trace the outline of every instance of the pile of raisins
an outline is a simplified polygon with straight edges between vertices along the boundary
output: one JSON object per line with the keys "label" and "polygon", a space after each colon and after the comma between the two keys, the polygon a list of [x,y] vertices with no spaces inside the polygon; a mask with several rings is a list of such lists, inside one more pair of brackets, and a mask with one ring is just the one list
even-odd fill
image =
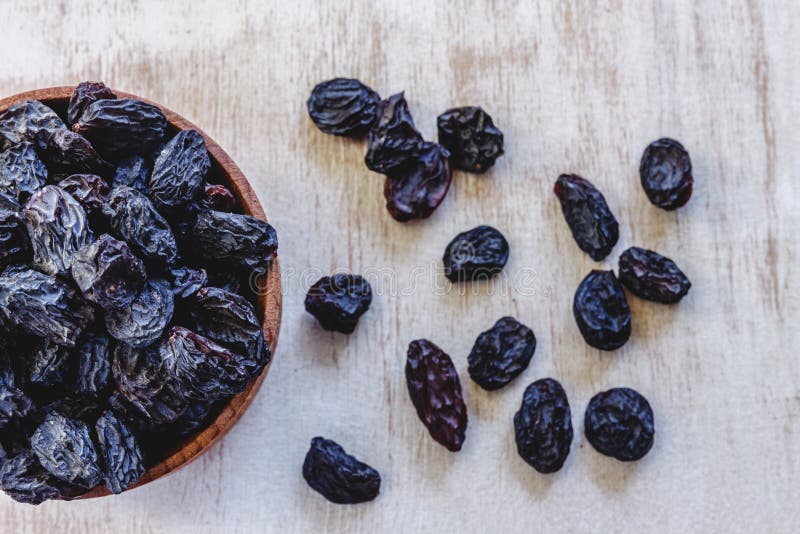
{"label": "pile of raisins", "polygon": [[194,130],[172,132],[161,108],[141,101],[119,98],[102,83],[86,82],[77,86],[66,108],[51,108],[39,101],[20,102],[0,114],[0,488],[17,501],[38,504],[49,499],[74,499],[101,484],[117,494],[136,484],[144,472],[209,424],[232,396],[244,390],[272,359],[256,309],[257,296],[247,281],[267,272],[278,247],[275,230],[265,222],[244,214],[234,195],[219,179],[201,134]]}

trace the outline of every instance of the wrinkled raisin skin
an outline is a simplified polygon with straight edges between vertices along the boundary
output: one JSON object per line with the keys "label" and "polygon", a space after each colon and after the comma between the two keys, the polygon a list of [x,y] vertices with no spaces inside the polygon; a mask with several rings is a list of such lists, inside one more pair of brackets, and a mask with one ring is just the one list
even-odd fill
{"label": "wrinkled raisin skin", "polygon": [[674,210],[681,207],[687,203],[691,197],[693,186],[692,164],[688,153],[680,142],[667,138],[663,138],[653,142],[645,149],[640,164],[640,178],[642,186],[650,202],[654,205],[668,211]]}
{"label": "wrinkled raisin skin", "polygon": [[112,411],[108,410],[99,417],[95,425],[95,431],[99,447],[99,451],[105,466],[104,478],[106,486],[115,494],[119,494],[138,481],[145,472],[145,467],[140,446],[132,430]]}
{"label": "wrinkled raisin skin", "polygon": [[459,377],[451,359],[443,350],[428,340],[420,339],[411,342],[408,349],[405,372],[410,397],[419,417],[428,430],[433,439],[453,452],[459,451],[462,447],[468,422],[467,409],[463,399]]}
{"label": "wrinkled raisin skin", "polygon": [[466,171],[476,173],[484,173],[495,164],[496,159],[504,153],[503,146],[504,139],[501,131],[494,126],[491,116],[480,107],[469,106],[449,109],[439,116],[437,120],[439,143],[450,151],[452,164],[457,168]]}
{"label": "wrinkled raisin skin", "polygon": [[78,84],[72,94],[68,105],[67,118],[70,126],[78,122],[89,105],[98,100],[105,99],[116,99],[116,96],[111,89],[107,87],[101,82],[92,82],[88,81]]}
{"label": "wrinkled raisin skin", "polygon": [[420,155],[423,148],[423,138],[421,134],[416,128],[402,91],[380,102],[377,113],[378,120],[369,132],[368,139],[368,148],[365,158],[366,166],[372,171],[384,174],[392,174],[414,165]]}
{"label": "wrinkled raisin skin", "polygon": [[636,461],[646,455],[652,447],[654,439],[654,418],[652,409],[649,403],[641,394],[630,388],[614,388],[607,391],[599,393],[590,400],[585,413],[584,427],[587,439],[598,452],[621,461]]}
{"label": "wrinkled raisin skin", "polygon": [[515,439],[518,453],[526,462],[539,472],[544,474],[556,472],[562,467],[568,456],[573,438],[573,428],[571,420],[571,411],[566,393],[560,383],[550,378],[536,380],[526,388],[521,406],[514,418]]}
{"label": "wrinkled raisin skin", "polygon": [[354,331],[359,319],[368,309],[372,300],[372,291],[369,282],[359,275],[337,274],[330,277],[323,277],[310,287],[306,296],[305,303],[306,311],[316,318],[323,329],[349,334]]}
{"label": "wrinkled raisin skin", "polygon": [[653,251],[637,247],[632,247],[623,252],[619,259],[619,279],[626,288],[639,297],[660,303],[669,304],[678,302],[686,295],[691,287],[691,282],[672,260]]}
{"label": "wrinkled raisin skin", "polygon": [[503,317],[496,322],[492,328],[480,334],[476,340],[468,357],[468,371],[472,380],[486,390],[490,391],[499,389],[506,385],[527,368],[536,349],[536,339],[532,330],[511,317]]}
{"label": "wrinkled raisin skin", "polygon": [[376,113],[380,97],[376,92],[356,79],[336,78],[316,85],[307,101],[307,109],[310,117],[317,127],[325,133],[341,136],[356,137],[363,137],[376,120]]}
{"label": "wrinkled raisin skin", "polygon": [[112,159],[117,159],[134,154],[141,154],[154,150],[164,138],[168,120],[158,107],[138,100],[124,99],[101,99],[93,102],[85,109],[79,121],[71,127],[74,132],[84,135],[101,154]]}
{"label": "wrinkled raisin skin", "polygon": [[264,221],[248,215],[237,214],[201,209],[191,230],[191,239],[200,258],[207,262],[237,269],[248,274],[252,272],[263,273],[268,270],[270,263],[278,248],[277,235],[273,227]]}
{"label": "wrinkled raisin skin", "polygon": [[554,192],[560,202],[563,214],[574,238],[580,249],[587,253],[593,260],[598,261],[606,257],[617,243],[619,236],[618,222],[610,210],[604,197],[596,187],[588,181],[577,175],[560,175],[554,187]]}
{"label": "wrinkled raisin skin", "polygon": [[482,225],[457,235],[448,245],[443,258],[445,276],[452,282],[458,282],[488,279],[500,273],[507,262],[509,254],[509,246],[507,241],[501,233],[493,227]]}
{"label": "wrinkled raisin skin", "polygon": [[594,270],[585,277],[576,290],[573,303],[573,313],[582,336],[588,344],[598,349],[610,351],[623,346],[629,339],[631,332],[631,313],[622,287],[613,271]]}
{"label": "wrinkled raisin skin", "polygon": [[135,348],[144,348],[154,343],[160,338],[173,316],[174,308],[174,298],[170,284],[161,279],[151,278],[145,282],[143,287],[134,298],[130,305],[126,307],[108,310],[105,316],[105,325],[110,335],[119,341]]}
{"label": "wrinkled raisin skin", "polygon": [[399,222],[405,222],[415,219],[422,219],[430,217],[443,201],[449,190],[452,182],[452,174],[449,161],[449,152],[438,144],[425,142],[420,147],[416,159],[408,166],[394,171],[386,176],[384,187],[384,194],[387,209],[392,217]]}
{"label": "wrinkled raisin skin", "polygon": [[102,473],[99,466],[97,453],[87,425],[81,421],[68,418],[52,411],[34,432],[31,438],[31,446],[43,467],[54,476],[69,483],[89,489],[97,485],[102,479]]}
{"label": "wrinkled raisin skin", "polygon": [[174,136],[161,151],[154,163],[152,174],[148,183],[149,195],[154,204],[158,208],[166,210],[182,207],[195,199],[202,189],[203,183],[211,165],[203,136],[197,130],[183,130]]}
{"label": "wrinkled raisin skin", "polygon": [[374,469],[346,453],[344,449],[334,441],[318,437],[312,439],[310,448],[306,455],[302,470],[304,478],[310,487],[332,502],[339,504],[356,504],[374,500],[379,494],[381,482],[380,474]]}

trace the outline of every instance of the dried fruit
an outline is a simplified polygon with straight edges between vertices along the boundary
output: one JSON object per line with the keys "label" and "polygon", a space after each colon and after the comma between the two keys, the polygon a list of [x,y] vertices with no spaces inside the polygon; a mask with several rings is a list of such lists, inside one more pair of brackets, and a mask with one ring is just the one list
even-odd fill
{"label": "dried fruit", "polygon": [[349,334],[354,331],[359,319],[368,309],[372,300],[372,290],[368,281],[360,275],[340,274],[323,277],[310,287],[305,299],[305,309],[316,318],[323,329]]}
{"label": "dried fruit", "polygon": [[657,302],[669,304],[678,302],[687,294],[691,286],[690,281],[672,260],[653,251],[637,247],[632,247],[623,252],[619,259],[619,279],[625,287],[639,297]]}
{"label": "dried fruit", "polygon": [[425,339],[420,339],[411,342],[408,349],[405,373],[410,396],[419,417],[428,429],[432,438],[453,452],[460,450],[463,444],[468,420],[466,406],[463,399],[459,377],[451,359],[445,352],[433,343]]}
{"label": "dried fruit", "polygon": [[536,348],[536,339],[532,330],[511,317],[503,317],[495,323],[493,327],[478,336],[468,357],[468,371],[472,379],[483,388],[490,391],[499,389],[506,385],[527,368]]}
{"label": "dried fruit", "polygon": [[108,410],[101,415],[96,422],[95,429],[99,447],[99,451],[105,466],[104,478],[106,486],[115,494],[119,494],[138,481],[145,472],[145,468],[142,453],[138,442],[132,430],[112,411]]}
{"label": "dried fruit", "polygon": [[88,490],[67,483],[53,476],[43,468],[33,451],[26,450],[0,464],[0,485],[5,493],[18,502],[36,505],[50,499],[70,500],[86,492]]}
{"label": "dried fruit", "polygon": [[536,380],[526,388],[521,406],[514,418],[515,439],[518,453],[524,460],[540,473],[552,473],[561,469],[569,453],[573,435],[570,407],[566,393],[560,383],[550,378]]}
{"label": "dried fruit", "polygon": [[273,227],[264,221],[251,216],[207,210],[200,210],[192,231],[192,241],[196,248],[196,253],[206,261],[253,272],[266,272],[278,247],[277,235]]}
{"label": "dried fruit", "polygon": [[437,144],[424,142],[420,148],[416,160],[407,168],[400,169],[387,176],[384,185],[384,194],[387,210],[394,219],[401,222],[429,217],[443,201],[450,187],[452,176],[449,161],[449,152]]}
{"label": "dried fruit", "polygon": [[144,259],[158,265],[173,264],[177,255],[177,243],[170,227],[166,220],[161,216],[147,197],[138,191],[129,187],[118,187],[113,190],[107,204],[109,212],[111,226],[115,233],[130,245],[134,252]]}
{"label": "dried fruit", "polygon": [[88,140],[79,134],[62,127],[51,134],[44,142],[40,142],[38,148],[44,162],[49,166],[52,171],[65,170],[71,172],[97,172],[107,176],[113,170],[113,166],[102,158]]}
{"label": "dried fruit", "polygon": [[48,415],[43,422],[33,433],[31,437],[31,447],[43,467],[52,475],[69,483],[89,489],[97,485],[102,479],[102,473],[98,464],[98,457],[87,425],[81,421],[70,419],[58,413],[53,412]]}
{"label": "dried fruit", "polygon": [[591,399],[586,409],[584,425],[587,439],[598,452],[621,461],[635,461],[641,459],[651,449],[654,438],[654,420],[652,408],[648,402],[641,394],[630,388],[614,388],[607,391],[599,393]]}
{"label": "dried fruit", "polygon": [[235,197],[231,191],[223,185],[219,184],[213,184],[205,183],[203,189],[203,193],[199,202],[199,208],[225,212],[233,212],[236,208],[237,202]]}
{"label": "dried fruit", "polygon": [[130,306],[136,298],[146,279],[146,273],[144,265],[131,251],[126,243],[104,234],[94,242],[84,246],[74,255],[71,270],[72,277],[86,299],[96,304],[106,311],[116,310]]}
{"label": "dried fruit", "polygon": [[75,89],[72,94],[69,102],[67,114],[68,124],[72,125],[79,122],[86,109],[95,101],[105,99],[115,99],[117,98],[111,89],[107,87],[101,82],[93,82],[87,81],[79,84]]}
{"label": "dried fruit", "polygon": [[67,275],[75,253],[84,246],[94,241],[94,235],[89,226],[86,214],[82,207],[70,194],[56,186],[48,185],[39,190],[32,196],[23,209],[22,216],[29,234],[33,251],[33,266],[50,275]]}
{"label": "dried fruit", "polygon": [[368,148],[365,158],[366,165],[370,170],[384,174],[394,174],[406,168],[415,166],[423,150],[423,137],[416,128],[403,93],[401,92],[381,101],[377,110],[377,123],[369,130],[368,141]]}
{"label": "dried fruit", "polygon": [[586,342],[593,347],[604,350],[614,350],[625,344],[631,335],[631,313],[623,289],[613,271],[594,270],[585,277],[576,290],[573,303],[573,313],[581,333]]}
{"label": "dried fruit", "polygon": [[195,130],[183,130],[174,136],[161,151],[154,163],[153,171],[148,184],[149,188],[149,195],[155,206],[160,209],[178,208],[184,206],[196,198],[201,190],[204,179],[209,170],[211,164],[202,134]]}
{"label": "dried fruit", "polygon": [[336,78],[316,85],[307,101],[307,109],[312,120],[319,129],[325,133],[342,136],[361,137],[366,134],[376,119],[376,113],[380,97],[376,92],[359,81],[354,79]]}
{"label": "dried fruit", "polygon": [[174,312],[174,299],[171,287],[166,281],[154,278],[146,281],[143,287],[135,297],[130,306],[107,311],[105,318],[105,325],[110,335],[119,341],[135,348],[147,347],[157,341],[171,320]]}
{"label": "dried fruit", "polygon": [[497,158],[503,154],[503,133],[494,126],[491,116],[480,107],[470,106],[450,109],[439,116],[437,120],[439,143],[451,152],[451,162],[456,168],[470,172],[483,173],[493,166]]}
{"label": "dried fruit", "polygon": [[25,141],[37,146],[46,145],[48,139],[56,132],[65,128],[64,123],[51,108],[38,101],[29,100],[11,106],[0,117],[0,150],[6,150],[9,146],[17,145]]}
{"label": "dried fruit", "polygon": [[12,263],[26,261],[30,255],[30,241],[27,232],[21,219],[21,208],[14,198],[0,192],[0,271]]}
{"label": "dried fruit", "polygon": [[65,377],[69,371],[72,355],[70,348],[58,345],[50,341],[44,340],[32,353],[28,362],[29,370],[28,383],[39,386],[47,386],[49,387],[65,383]]}
{"label": "dried fruit", "polygon": [[565,219],[578,246],[594,260],[598,261],[606,257],[617,242],[619,236],[618,223],[609,208],[603,195],[588,181],[576,175],[560,175],[556,182],[554,191],[560,202]]}
{"label": "dried fruit", "polygon": [[69,194],[80,203],[87,215],[91,216],[101,214],[107,197],[110,192],[110,187],[100,176],[89,174],[72,175],[65,179],[58,182],[58,186]]}
{"label": "dried fruit", "polygon": [[8,322],[29,333],[61,345],[74,346],[79,336],[94,319],[92,310],[74,290],[58,279],[21,266],[13,266],[7,268],[0,276],[0,314],[4,315]]}
{"label": "dried fruit", "polygon": [[33,404],[30,398],[19,388],[14,386],[13,380],[11,381],[0,381],[0,429],[7,427],[12,421],[24,418],[30,414],[33,408]]}
{"label": "dried fruit", "polygon": [[85,136],[100,153],[109,158],[116,159],[133,154],[143,154],[156,148],[164,137],[167,124],[166,117],[158,107],[138,100],[122,99],[100,99],[90,104],[85,110],[79,121],[72,126],[73,131]]}
{"label": "dried fruit", "polygon": [[32,144],[23,142],[0,152],[0,192],[5,194],[19,201],[25,201],[38,190],[45,185],[48,177],[47,169],[38,156]]}
{"label": "dried fruit", "polygon": [[94,335],[89,337],[78,346],[77,350],[78,368],[77,372],[76,389],[78,393],[97,396],[107,392],[113,386],[111,367],[109,339],[104,335]]}
{"label": "dried fruit", "polygon": [[151,173],[151,166],[147,159],[139,155],[132,155],[120,161],[116,169],[112,182],[112,187],[115,188],[122,186],[130,187],[142,193],[147,194],[149,178]]}
{"label": "dried fruit", "polygon": [[379,493],[381,482],[380,474],[370,466],[361,462],[354,457],[346,453],[342,447],[335,442],[321,437],[316,437],[312,439],[310,448],[306,455],[303,467],[303,476],[309,486],[330,501],[339,504],[353,504],[371,501],[377,497]]}
{"label": "dried fruit", "polygon": [[693,186],[692,166],[689,154],[679,142],[668,138],[662,138],[651,143],[645,150],[641,159],[639,172],[642,186],[651,203],[665,210],[674,210],[686,204],[691,197]]}
{"label": "dried fruit", "polygon": [[172,290],[175,298],[184,299],[188,299],[194,295],[208,283],[208,275],[204,269],[193,269],[186,267],[178,267],[170,270],[170,274],[172,277]]}
{"label": "dried fruit", "polygon": [[501,233],[493,227],[482,225],[457,235],[447,246],[443,259],[445,276],[453,282],[489,279],[501,272],[507,262],[509,253],[509,246],[507,241]]}

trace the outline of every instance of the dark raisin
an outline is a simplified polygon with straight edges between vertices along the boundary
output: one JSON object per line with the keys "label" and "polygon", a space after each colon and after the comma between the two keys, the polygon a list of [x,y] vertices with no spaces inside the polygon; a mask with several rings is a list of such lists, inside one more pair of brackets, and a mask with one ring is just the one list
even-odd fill
{"label": "dark raisin", "polygon": [[429,217],[438,207],[444,199],[450,187],[452,180],[452,176],[449,160],[449,152],[438,144],[425,142],[419,149],[417,157],[411,165],[387,175],[384,185],[384,194],[387,209],[392,217],[397,221],[404,222],[414,219],[421,219]]}
{"label": "dark raisin", "polygon": [[77,349],[78,365],[76,385],[77,392],[81,394],[96,395],[107,393],[113,383],[111,368],[109,338],[103,335],[95,335],[88,338],[79,345]]}
{"label": "dark raisin", "polygon": [[45,340],[32,353],[28,362],[29,368],[28,383],[38,386],[53,386],[65,383],[67,375],[71,370],[72,351],[69,347],[61,346],[46,340]]}
{"label": "dark raisin", "polygon": [[158,107],[138,100],[122,99],[102,99],[91,103],[85,110],[80,120],[72,126],[72,130],[83,135],[105,156],[114,159],[133,154],[143,154],[156,148],[164,137],[167,124],[166,117]]}
{"label": "dark raisin", "polygon": [[637,247],[632,247],[623,252],[619,259],[619,279],[625,287],[639,297],[657,302],[669,304],[678,302],[687,294],[691,286],[690,281],[672,260],[653,251]]}
{"label": "dark raisin", "polygon": [[33,266],[50,275],[66,275],[72,263],[75,253],[84,246],[94,241],[94,236],[83,208],[70,194],[56,186],[48,185],[37,192],[31,197],[23,209],[22,216],[28,230],[33,251]]}
{"label": "dark raisin", "polygon": [[573,313],[581,333],[586,342],[593,347],[604,350],[614,350],[625,344],[631,335],[631,313],[622,287],[613,271],[594,270],[585,277],[576,290],[573,303]]}
{"label": "dark raisin", "polygon": [[74,346],[82,332],[94,321],[93,311],[75,291],[62,281],[34,270],[19,266],[7,267],[0,277],[0,311],[10,323],[29,333],[62,345]]}
{"label": "dark raisin", "polygon": [[96,304],[106,311],[129,307],[136,298],[146,279],[146,273],[144,265],[131,251],[126,243],[104,234],[94,242],[83,247],[74,255],[71,270],[72,277],[86,299]]}
{"label": "dark raisin", "polygon": [[70,500],[86,493],[87,489],[69,484],[53,476],[43,468],[34,452],[30,450],[26,450],[3,463],[0,469],[0,486],[5,493],[13,499],[23,503],[37,505],[47,500]]}
{"label": "dark raisin", "polygon": [[457,235],[447,246],[443,259],[445,276],[453,282],[488,279],[500,273],[507,262],[509,254],[509,246],[507,241],[501,233],[493,227],[482,225]]}
{"label": "dark raisin", "polygon": [[360,275],[344,274],[339,273],[329,277],[323,277],[310,287],[305,299],[305,309],[316,318],[323,329],[349,334],[354,331],[359,319],[368,309],[372,300],[372,290],[368,281]]}
{"label": "dark raisin", "polygon": [[32,144],[23,142],[7,149],[0,153],[0,192],[12,197],[20,201],[25,201],[38,190],[45,185],[48,177],[47,169],[38,156]]}
{"label": "dark raisin", "polygon": [[57,130],[38,146],[42,158],[51,170],[65,170],[71,172],[97,172],[108,176],[113,170],[113,166],[100,156],[91,143],[81,135],[61,127]]}
{"label": "dark raisin", "polygon": [[354,79],[337,78],[315,85],[307,102],[308,113],[315,124],[321,131],[330,134],[353,137],[363,137],[376,120],[376,112],[380,97],[376,92],[359,81]]}
{"label": "dark raisin", "polygon": [[478,336],[468,358],[468,371],[472,379],[483,388],[490,391],[499,389],[506,385],[527,368],[534,354],[537,342],[533,331],[512,317],[503,317],[495,323],[493,327]]}
{"label": "dark raisin", "polygon": [[250,377],[258,375],[270,360],[270,349],[264,338],[262,327],[254,306],[243,297],[216,287],[206,287],[199,290],[192,301],[190,313],[195,330],[200,334],[213,340],[229,348],[237,354],[244,357],[243,361]]}
{"label": "dark raisin", "polygon": [[99,417],[95,425],[95,430],[99,447],[99,451],[105,466],[104,478],[106,486],[115,494],[119,494],[138,481],[145,472],[145,468],[141,449],[134,433],[114,412],[108,410]]}
{"label": "dark raisin", "polygon": [[494,126],[491,116],[480,107],[470,106],[450,109],[439,116],[437,121],[439,143],[451,152],[451,162],[456,168],[470,172],[483,173],[493,166],[497,158],[503,154],[503,133]]}
{"label": "dark raisin", "polygon": [[195,434],[203,430],[219,412],[222,407],[227,403],[228,399],[220,400],[204,400],[192,401],[180,417],[168,426],[168,432],[173,435],[178,439],[182,439]]}
{"label": "dark raisin", "polygon": [[518,453],[524,460],[540,473],[552,473],[561,469],[569,453],[573,437],[573,428],[571,420],[571,411],[566,393],[560,383],[550,378],[536,380],[526,388],[520,409],[514,416],[515,439]]}
{"label": "dark raisin", "polygon": [[369,132],[368,139],[368,148],[365,159],[366,166],[371,170],[385,174],[392,174],[409,167],[415,166],[423,148],[423,137],[416,128],[402,91],[380,102],[377,113],[378,120]]}
{"label": "dark raisin", "polygon": [[562,175],[557,179],[554,189],[555,194],[559,199],[565,219],[578,246],[594,260],[598,261],[606,257],[618,241],[619,233],[617,220],[611,212],[602,194],[588,181],[576,175]]}
{"label": "dark raisin", "polygon": [[346,453],[344,449],[334,441],[320,437],[316,437],[312,439],[310,448],[306,455],[303,467],[303,476],[309,486],[330,501],[339,504],[355,504],[374,500],[379,494],[381,482],[380,474],[370,466],[361,462],[354,457]]}
{"label": "dark raisin", "polygon": [[113,176],[112,185],[115,188],[122,186],[130,187],[142,193],[148,193],[148,188],[147,184],[151,173],[151,166],[147,159],[139,155],[132,155],[120,161]]}
{"label": "dark raisin", "polygon": [[591,399],[586,409],[584,425],[587,439],[598,452],[621,461],[637,461],[648,453],[652,446],[654,438],[654,418],[651,406],[641,394],[630,388],[614,388],[607,391],[599,393]]}
{"label": "dark raisin", "polygon": [[145,261],[149,261],[158,265],[171,264],[175,261],[177,254],[177,244],[170,226],[145,195],[138,191],[129,187],[117,187],[111,193],[106,207],[109,211],[111,227],[118,236],[128,243],[136,254],[140,255]]}
{"label": "dark raisin", "polygon": [[425,339],[411,341],[408,349],[405,373],[410,396],[419,417],[430,432],[431,437],[451,451],[459,451],[463,444],[468,421],[466,406],[463,399],[459,377],[451,359],[445,352],[433,343]]}
{"label": "dark raisin", "polygon": [[67,116],[68,124],[72,125],[80,121],[83,114],[90,104],[98,100],[107,99],[115,99],[117,98],[111,89],[107,87],[101,82],[95,82],[87,81],[81,83],[76,87],[71,96],[68,107]]}
{"label": "dark raisin", "polygon": [[105,324],[110,335],[119,341],[135,348],[147,347],[155,342],[163,333],[172,318],[174,310],[174,299],[171,286],[165,281],[160,279],[151,279],[146,281],[143,287],[135,297],[130,306],[107,311],[105,318]]}
{"label": "dark raisin", "polygon": [[273,227],[264,221],[251,216],[207,210],[201,210],[192,229],[192,241],[196,248],[195,253],[207,262],[216,263],[251,272],[262,272],[266,271],[278,247],[277,235]]}
{"label": "dark raisin", "polygon": [[13,382],[0,382],[0,429],[6,428],[12,421],[22,419],[28,416],[34,408],[33,402],[20,388],[16,387]]}
{"label": "dark raisin", "polygon": [[76,175],[72,175],[58,182],[58,187],[64,190],[80,203],[86,213],[91,217],[101,214],[107,197],[110,192],[110,187],[100,176],[88,174],[80,174]]}
{"label": "dark raisin", "polygon": [[0,192],[0,271],[10,264],[17,262],[24,262],[30,259],[30,240],[21,217],[21,207],[14,198]]}
{"label": "dark raisin", "polygon": [[206,209],[225,212],[232,212],[236,209],[237,203],[235,196],[228,188],[220,184],[214,184],[204,183],[203,190],[199,204],[202,209]]}
{"label": "dark raisin", "polygon": [[68,418],[58,413],[53,412],[48,415],[31,436],[31,447],[43,467],[52,475],[69,483],[90,489],[97,485],[102,479],[102,473],[98,464],[98,457],[87,425],[81,421]]}
{"label": "dark raisin", "polygon": [[184,206],[196,198],[201,190],[204,179],[211,165],[205,142],[201,134],[195,130],[183,130],[173,137],[161,151],[154,163],[152,174],[149,181],[149,195],[155,206],[160,209],[178,208]]}
{"label": "dark raisin", "polygon": [[187,299],[193,296],[208,283],[208,275],[204,269],[194,269],[186,267],[177,267],[170,270],[170,274],[172,278],[172,290],[175,298],[183,299]]}
{"label": "dark raisin", "polygon": [[662,138],[651,143],[645,150],[642,157],[639,170],[642,187],[651,203],[665,210],[674,210],[686,204],[691,197],[693,186],[692,166],[689,154],[679,142],[668,138]]}

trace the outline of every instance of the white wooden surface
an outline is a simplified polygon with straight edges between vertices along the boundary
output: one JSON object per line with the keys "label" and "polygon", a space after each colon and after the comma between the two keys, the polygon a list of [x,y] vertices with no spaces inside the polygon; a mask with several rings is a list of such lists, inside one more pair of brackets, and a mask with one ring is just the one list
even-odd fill
{"label": "white wooden surface", "polygon": [[[197,123],[229,151],[252,181],[280,237],[286,290],[284,321],[275,364],[258,398],[234,430],[205,457],[173,476],[116,498],[27,507],[0,496],[0,531],[19,534],[49,531],[102,532],[377,532],[381,531],[506,532],[794,532],[800,519],[800,390],[798,263],[800,140],[800,3],[785,1],[418,1],[86,2],[2,0],[0,94],[94,79],[159,101]],[[423,134],[435,137],[435,116],[452,105],[481,104],[505,133],[507,154],[488,176],[457,174],[448,198],[429,221],[400,225],[383,208],[382,179],[363,167],[364,145],[323,135],[309,122],[303,103],[314,83],[337,75],[359,77],[385,95],[404,89]],[[678,307],[659,306],[631,297],[635,331],[628,345],[613,353],[600,353],[584,344],[570,313],[574,287],[591,268],[614,265],[618,254],[632,243],[654,248],[674,258],[693,280],[693,289]],[[403,371],[406,345],[416,337],[429,337],[450,352],[462,376],[471,421],[463,451],[453,455],[430,440],[408,400]],[[545,375],[560,379],[571,397],[576,435],[567,465],[555,476],[538,475],[515,455],[511,422],[526,384]],[[595,453],[583,436],[582,413],[592,393],[617,385],[633,386],[647,396],[656,411],[656,443],[640,463],[624,465]],[[319,434],[331,437],[383,472],[382,496],[371,504],[347,508],[330,504],[306,487],[299,470],[310,438]],[[558,173],[580,172],[601,188],[621,223],[621,241],[607,261],[594,264],[573,243],[550,188]],[[466,356],[476,335],[507,313],[532,326],[540,343],[529,370],[505,390],[486,394],[467,379]],[[457,233],[483,222],[503,230],[513,247],[507,278],[457,295],[438,275],[411,275],[437,269],[444,246]],[[320,273],[336,270],[371,273],[378,296],[353,336],[323,333],[303,310],[304,291]],[[638,184],[637,161],[648,142],[664,134],[682,140],[692,155],[697,185],[691,202],[675,214],[650,206]],[[376,280],[393,271],[394,291]]]}

